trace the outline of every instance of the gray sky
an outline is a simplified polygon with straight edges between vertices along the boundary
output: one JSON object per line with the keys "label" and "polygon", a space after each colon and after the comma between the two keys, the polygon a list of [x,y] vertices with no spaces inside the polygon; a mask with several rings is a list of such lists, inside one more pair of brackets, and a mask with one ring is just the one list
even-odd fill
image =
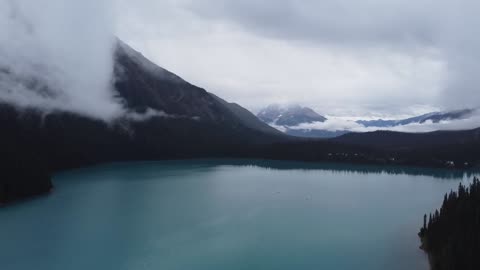
{"label": "gray sky", "polygon": [[480,18],[476,13],[480,8],[478,1],[408,0],[373,0],[357,1],[335,0],[241,0],[139,0],[135,1],[117,0],[117,35],[158,64],[176,73],[185,79],[225,98],[239,103],[254,111],[271,103],[299,103],[313,107],[323,114],[342,116],[406,116],[438,109],[450,109],[479,106],[480,98],[477,89],[478,81],[480,37],[476,33]]}
{"label": "gray sky", "polygon": [[[2,0],[0,4],[0,68],[7,68],[11,74],[0,73],[0,99],[22,106],[34,106],[54,110],[69,110],[107,119],[123,114],[122,103],[115,99],[111,87],[113,63],[112,55],[117,35],[159,65],[172,71],[189,81],[230,101],[236,102],[254,111],[272,103],[297,103],[314,108],[321,114],[340,117],[389,117],[400,118],[436,110],[478,107],[480,100],[478,92],[480,63],[479,58],[480,38],[478,34],[480,2],[472,0],[366,0],[362,1],[330,0],[138,0],[134,1],[126,0]],[[35,92],[21,81],[43,81],[53,90],[45,94],[40,84]]]}

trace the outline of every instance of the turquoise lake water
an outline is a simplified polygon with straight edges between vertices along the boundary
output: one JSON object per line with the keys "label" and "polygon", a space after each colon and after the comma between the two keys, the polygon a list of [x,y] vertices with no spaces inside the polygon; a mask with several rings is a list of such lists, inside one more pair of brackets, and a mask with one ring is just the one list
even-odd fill
{"label": "turquoise lake water", "polygon": [[456,188],[460,181],[470,182],[472,175],[461,172],[419,169],[383,168],[366,166],[332,165],[316,165],[290,162],[192,160],[108,165],[62,173],[54,177],[55,191],[50,195],[19,203],[0,209],[0,270],[84,270],[88,269],[137,270],[147,269],[172,270],[229,270],[282,269],[383,270],[428,270],[427,258],[419,248],[417,233],[423,221],[423,214],[433,210],[441,205],[444,193]]}

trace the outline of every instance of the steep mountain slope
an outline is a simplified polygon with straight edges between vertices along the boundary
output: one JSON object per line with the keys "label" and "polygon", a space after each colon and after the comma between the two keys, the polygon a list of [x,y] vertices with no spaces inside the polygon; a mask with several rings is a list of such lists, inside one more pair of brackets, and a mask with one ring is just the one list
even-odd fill
{"label": "steep mountain slope", "polygon": [[[47,176],[49,172],[104,162],[159,159],[210,157],[231,155],[244,145],[252,145],[285,140],[285,135],[273,131],[263,125],[242,120],[246,117],[239,117],[240,106],[233,109],[203,89],[190,84],[173,74],[155,65],[126,45],[120,42],[115,55],[115,68],[117,97],[122,100],[129,113],[110,123],[71,113],[58,111],[47,113],[37,109],[18,109],[6,103],[0,103],[0,121],[3,127],[0,135],[1,163],[4,169],[0,171],[0,203],[48,191],[51,185]],[[24,171],[30,171],[31,175],[22,176]]]}
{"label": "steep mountain slope", "polygon": [[264,132],[268,134],[273,134],[273,135],[285,137],[283,133],[263,122],[258,119],[255,115],[246,109],[235,103],[230,103],[211,93],[210,93],[213,97],[223,105],[228,108],[231,112],[241,120],[243,124],[252,129]]}
{"label": "steep mountain slope", "polygon": [[206,90],[190,84],[179,77],[160,67],[155,65],[143,56],[124,43],[120,42],[115,56],[116,60],[115,70],[116,80],[115,88],[120,98],[124,100],[127,108],[137,112],[143,113],[150,109],[157,111],[161,111],[169,115],[181,117],[199,118],[205,121],[210,121],[219,122],[231,120],[232,116],[227,109],[208,94]]}
{"label": "steep mountain slope", "polygon": [[214,131],[220,133],[229,129],[239,135],[245,135],[253,141],[258,140],[259,142],[271,139],[268,135],[273,135],[279,138],[286,136],[258,120],[247,110],[237,104],[230,103],[206,91],[185,81],[176,75],[156,65],[124,43],[120,42],[116,55],[115,75],[117,79],[115,88],[130,110],[140,113],[151,111],[161,112],[169,116],[171,121],[180,118],[188,119],[203,123],[222,125],[222,129]]}

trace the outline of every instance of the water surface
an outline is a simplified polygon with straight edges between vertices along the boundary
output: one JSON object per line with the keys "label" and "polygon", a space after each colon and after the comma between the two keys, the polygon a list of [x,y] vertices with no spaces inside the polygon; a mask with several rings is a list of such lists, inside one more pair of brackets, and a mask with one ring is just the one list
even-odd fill
{"label": "water surface", "polygon": [[444,193],[456,187],[460,181],[469,181],[470,175],[458,172],[421,169],[384,168],[376,167],[260,161],[230,161],[200,160],[109,165],[57,174],[54,178],[55,191],[50,195],[0,209],[0,270],[39,270],[132,269],[190,270],[319,269],[346,270],[360,269],[379,270],[428,270],[426,256],[418,249],[419,243],[416,235],[425,213],[433,210],[441,204]]}

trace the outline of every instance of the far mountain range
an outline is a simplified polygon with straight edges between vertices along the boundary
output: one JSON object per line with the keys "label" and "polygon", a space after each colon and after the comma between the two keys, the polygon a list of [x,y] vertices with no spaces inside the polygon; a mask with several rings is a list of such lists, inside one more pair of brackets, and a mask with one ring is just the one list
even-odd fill
{"label": "far mountain range", "polygon": [[[326,117],[321,115],[314,110],[310,108],[297,105],[284,106],[273,104],[261,110],[257,115],[260,120],[281,131],[289,135],[300,137],[315,138],[334,138],[353,131],[346,128],[337,129],[329,128],[314,128],[307,124],[324,123],[330,120]],[[466,119],[474,115],[476,109],[464,109],[452,111],[427,113],[422,115],[398,120],[387,120],[383,119],[371,120],[364,120],[350,121],[366,128],[371,128],[381,130],[413,124],[439,123],[443,121],[448,121]],[[310,126],[307,128],[302,126]]]}

